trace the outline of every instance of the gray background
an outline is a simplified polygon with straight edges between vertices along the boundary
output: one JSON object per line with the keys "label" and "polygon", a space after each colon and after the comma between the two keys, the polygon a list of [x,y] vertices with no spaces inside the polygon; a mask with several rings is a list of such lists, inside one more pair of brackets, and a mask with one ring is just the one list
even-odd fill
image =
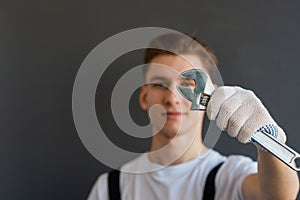
{"label": "gray background", "polygon": [[[0,89],[1,93],[0,104],[0,199],[85,199],[96,177],[109,169],[90,155],[79,139],[73,122],[71,104],[72,87],[77,71],[86,55],[97,45],[108,37],[128,29],[147,26],[156,26],[169,28],[188,33],[194,33],[213,47],[219,59],[219,68],[226,85],[239,85],[254,90],[271,112],[273,116],[286,131],[289,145],[300,152],[299,119],[298,114],[300,110],[298,104],[300,93],[298,87],[300,83],[300,53],[299,24],[300,20],[299,1],[276,0],[228,1],[144,1],[139,0],[129,1],[100,1],[34,0],[20,1],[0,1]],[[97,90],[96,104],[100,123],[108,130],[112,139],[119,145],[132,151],[142,152],[148,147],[149,141],[145,140],[141,141],[123,140],[122,132],[112,122],[109,106],[109,97],[114,82],[130,68],[142,63],[140,50],[124,55],[110,66],[104,78],[100,81],[99,86],[106,87],[107,91]],[[256,154],[255,149],[252,145],[242,145],[223,134],[215,148],[226,154],[245,154],[255,158]],[[138,113],[133,117],[139,125],[145,123],[145,114],[138,110],[134,96],[130,109],[131,113]]]}

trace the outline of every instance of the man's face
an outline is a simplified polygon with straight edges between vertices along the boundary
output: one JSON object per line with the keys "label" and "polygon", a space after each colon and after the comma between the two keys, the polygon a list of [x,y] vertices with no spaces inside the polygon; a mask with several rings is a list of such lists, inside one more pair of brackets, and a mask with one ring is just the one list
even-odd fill
{"label": "man's face", "polygon": [[[193,134],[199,126],[202,127],[204,112],[202,111],[190,111],[191,103],[178,93],[176,86],[179,85],[194,88],[195,84],[193,80],[189,80],[178,77],[182,72],[190,69],[197,68],[204,70],[203,66],[199,58],[194,55],[184,55],[185,59],[176,55],[161,55],[154,58],[151,63],[145,77],[148,84],[142,87],[140,94],[140,104],[143,109],[149,111],[149,116],[150,116],[154,134],[158,133],[168,137],[173,138],[176,134],[180,135],[185,134]],[[157,104],[161,106],[153,106]]]}

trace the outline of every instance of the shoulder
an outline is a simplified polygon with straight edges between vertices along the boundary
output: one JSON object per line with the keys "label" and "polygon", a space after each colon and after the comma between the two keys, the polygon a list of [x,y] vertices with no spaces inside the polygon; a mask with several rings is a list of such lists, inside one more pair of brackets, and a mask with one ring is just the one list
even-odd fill
{"label": "shoulder", "polygon": [[[88,200],[103,200],[108,199],[108,176],[110,172],[106,172],[108,173],[101,174],[97,179],[91,190],[91,191],[88,197]],[[145,156],[144,154],[143,154],[138,157],[132,160],[125,164],[121,167],[121,172],[127,172],[135,170],[140,164],[141,163],[143,163],[143,160]],[[124,174],[124,173],[120,173],[120,178],[122,181]]]}
{"label": "shoulder", "polygon": [[227,158],[228,159],[227,157],[212,149],[210,149],[203,155],[203,159],[201,160],[201,164],[206,168],[209,170],[210,170],[222,162],[226,162]]}
{"label": "shoulder", "polygon": [[235,177],[239,177],[244,174],[249,174],[258,172],[257,171],[257,162],[254,161],[249,157],[244,156],[240,155],[234,155],[227,157],[227,158],[222,167],[220,172],[222,172],[226,174],[230,173],[234,174]]}
{"label": "shoulder", "polygon": [[257,173],[257,162],[255,162],[250,158],[245,156],[239,155],[234,155],[227,157],[227,158],[220,169],[219,170],[216,177],[216,189],[217,193],[216,195],[220,194],[222,195],[226,194],[230,199],[240,199],[241,197],[241,187],[243,182],[245,178],[251,174],[253,174]]}
{"label": "shoulder", "polygon": [[105,173],[99,176],[91,190],[91,191],[88,197],[88,200],[99,200],[99,199],[103,200],[108,199],[108,185],[107,183],[108,173]]}

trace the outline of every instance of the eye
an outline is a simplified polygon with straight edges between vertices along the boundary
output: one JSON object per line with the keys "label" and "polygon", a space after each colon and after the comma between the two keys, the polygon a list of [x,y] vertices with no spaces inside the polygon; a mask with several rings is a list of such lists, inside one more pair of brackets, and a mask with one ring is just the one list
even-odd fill
{"label": "eye", "polygon": [[159,83],[154,83],[150,84],[154,87],[161,88],[168,88],[168,87],[167,83],[161,82],[157,82]]}
{"label": "eye", "polygon": [[192,80],[184,80],[182,81],[181,81],[180,85],[184,87],[188,87],[193,88],[195,87],[195,82]]}

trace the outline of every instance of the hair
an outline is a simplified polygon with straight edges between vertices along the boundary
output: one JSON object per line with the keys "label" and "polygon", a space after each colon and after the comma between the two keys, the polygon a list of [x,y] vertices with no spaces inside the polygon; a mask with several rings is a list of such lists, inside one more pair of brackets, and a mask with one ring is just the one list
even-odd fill
{"label": "hair", "polygon": [[[146,64],[150,63],[156,57],[162,55],[176,55],[189,54],[193,54],[198,56],[205,66],[217,65],[218,61],[216,56],[213,51],[205,41],[199,40],[194,36],[189,37],[185,35],[177,33],[173,33],[171,34],[166,34],[158,37],[151,41],[150,47],[146,49],[144,56],[144,63]],[[207,68],[208,73],[212,77],[215,70]],[[144,76],[148,69],[147,64],[144,68]],[[207,54],[209,55],[211,59],[207,59]],[[214,64],[211,63],[213,60]]]}

